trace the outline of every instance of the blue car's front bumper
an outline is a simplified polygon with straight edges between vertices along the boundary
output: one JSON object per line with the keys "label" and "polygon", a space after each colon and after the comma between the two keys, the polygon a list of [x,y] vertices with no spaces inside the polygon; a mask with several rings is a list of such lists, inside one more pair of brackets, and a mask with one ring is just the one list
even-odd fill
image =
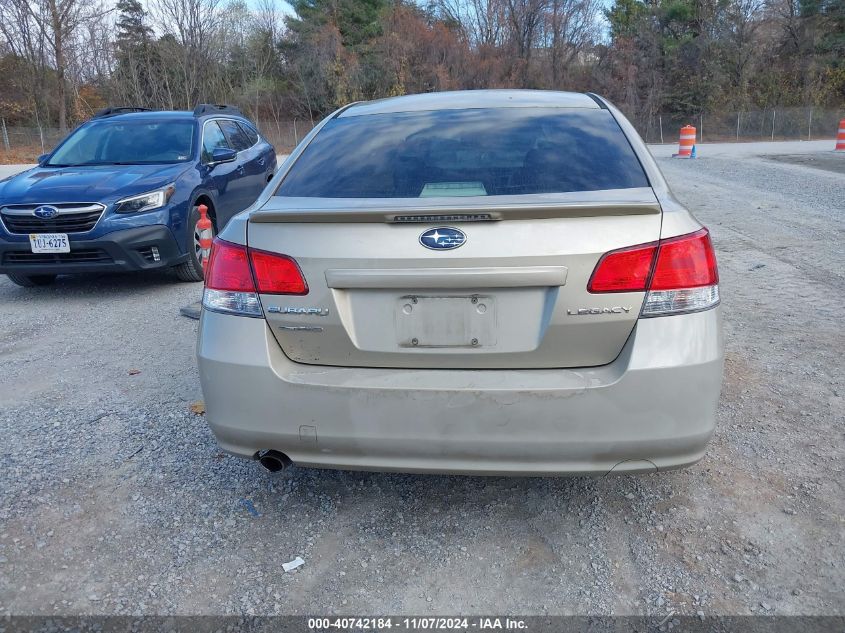
{"label": "blue car's front bumper", "polygon": [[70,253],[50,254],[31,253],[29,241],[8,241],[8,237],[0,240],[0,273],[15,273],[27,275],[70,274],[92,272],[110,272],[152,269],[173,266],[186,260],[188,255],[181,252],[172,231],[168,226],[158,224],[118,230],[95,237],[85,238],[70,237]]}
{"label": "blue car's front bumper", "polygon": [[[31,252],[29,237],[22,229],[13,233],[7,223],[0,223],[0,273],[16,273],[26,275],[72,274],[78,273],[132,271],[169,267],[187,261],[185,246],[177,241],[176,234],[183,234],[182,208],[170,205],[150,212],[121,215],[106,210],[89,231],[68,233],[70,253],[43,254]],[[52,229],[46,225],[37,232],[62,232],[60,228]]]}

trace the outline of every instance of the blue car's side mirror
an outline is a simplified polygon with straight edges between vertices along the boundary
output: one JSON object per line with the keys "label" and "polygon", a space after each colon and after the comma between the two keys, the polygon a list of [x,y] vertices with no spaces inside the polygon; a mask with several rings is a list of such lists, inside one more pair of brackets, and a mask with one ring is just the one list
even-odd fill
{"label": "blue car's side mirror", "polygon": [[49,157],[50,156],[49,152],[41,155],[40,154],[37,158],[37,163],[39,166],[43,166],[46,161]]}
{"label": "blue car's side mirror", "polygon": [[212,153],[212,165],[236,161],[237,152],[235,150],[228,148],[215,148]]}

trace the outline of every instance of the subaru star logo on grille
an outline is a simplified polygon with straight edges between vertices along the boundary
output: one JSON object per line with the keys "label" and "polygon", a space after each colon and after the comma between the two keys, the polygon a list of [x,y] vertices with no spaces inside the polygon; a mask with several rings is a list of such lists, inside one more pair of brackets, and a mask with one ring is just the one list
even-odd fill
{"label": "subaru star logo on grille", "polygon": [[466,237],[465,233],[458,229],[449,227],[438,227],[427,230],[421,234],[419,240],[422,245],[427,248],[437,250],[441,250],[458,248],[466,242]]}
{"label": "subaru star logo on grille", "polygon": [[37,206],[33,211],[33,215],[39,218],[44,219],[51,219],[59,215],[59,211],[56,207],[47,205]]}

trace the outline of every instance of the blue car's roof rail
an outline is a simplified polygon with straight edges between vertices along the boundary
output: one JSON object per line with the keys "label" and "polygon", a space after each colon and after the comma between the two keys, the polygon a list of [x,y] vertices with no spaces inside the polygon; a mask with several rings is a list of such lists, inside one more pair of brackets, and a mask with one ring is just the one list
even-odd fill
{"label": "blue car's roof rail", "polygon": [[[227,114],[239,117],[248,120],[250,119],[244,115],[240,109],[235,106],[220,104],[198,104],[194,109],[192,113],[194,117]],[[92,118],[96,119],[124,114],[146,112],[155,112],[157,111],[149,108],[131,106],[119,107],[110,106],[96,112]]]}
{"label": "blue car's roof rail", "polygon": [[100,110],[95,113],[92,118],[99,118],[134,112],[141,112],[150,111],[150,108],[136,107],[129,106],[131,107],[107,107]]}
{"label": "blue car's roof rail", "polygon": [[230,105],[222,104],[198,104],[193,111],[193,116],[200,116],[212,114],[229,114],[244,118],[246,118],[239,108]]}

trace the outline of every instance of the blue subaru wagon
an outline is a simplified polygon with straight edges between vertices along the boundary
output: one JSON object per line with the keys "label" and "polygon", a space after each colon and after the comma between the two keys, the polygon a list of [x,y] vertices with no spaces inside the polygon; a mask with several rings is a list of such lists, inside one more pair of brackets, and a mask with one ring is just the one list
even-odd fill
{"label": "blue subaru wagon", "polygon": [[22,287],[51,284],[59,274],[110,272],[172,267],[182,281],[202,281],[203,273],[198,231],[199,205],[207,205],[215,234],[232,216],[253,204],[276,170],[275,150],[235,107],[202,104],[192,112],[145,111],[139,108],[106,108],[71,133],[52,153],[40,157],[38,166],[0,182],[0,271]]}

